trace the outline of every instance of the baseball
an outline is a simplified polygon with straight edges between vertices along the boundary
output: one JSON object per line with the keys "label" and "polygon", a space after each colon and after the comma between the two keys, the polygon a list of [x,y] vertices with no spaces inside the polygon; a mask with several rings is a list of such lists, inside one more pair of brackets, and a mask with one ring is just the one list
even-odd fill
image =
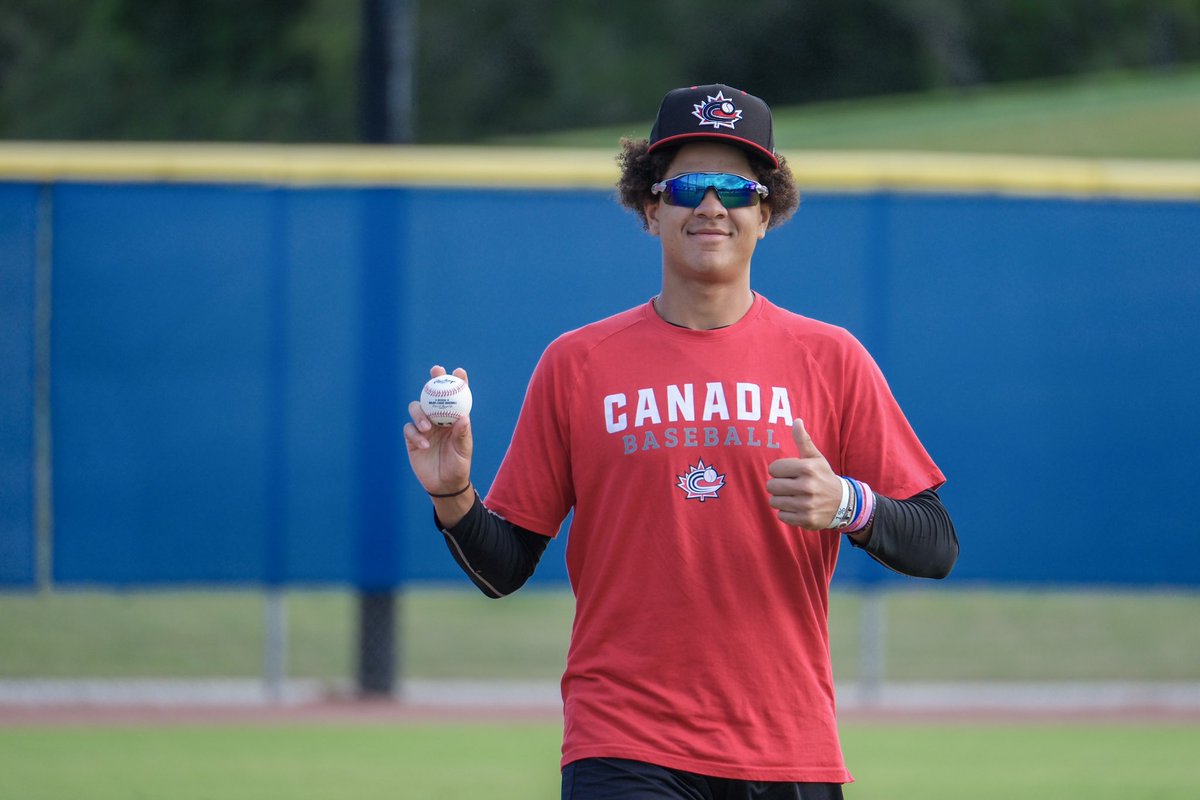
{"label": "baseball", "polygon": [[431,379],[425,384],[421,392],[420,403],[422,410],[434,425],[451,426],[456,420],[469,414],[472,406],[472,394],[466,382],[450,373]]}

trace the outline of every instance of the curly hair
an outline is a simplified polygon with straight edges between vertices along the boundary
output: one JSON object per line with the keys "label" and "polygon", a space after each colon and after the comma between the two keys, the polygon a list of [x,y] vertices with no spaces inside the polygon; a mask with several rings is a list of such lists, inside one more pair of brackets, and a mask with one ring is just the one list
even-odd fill
{"label": "curly hair", "polygon": [[[665,177],[665,173],[678,151],[678,147],[667,147],[648,153],[649,139],[621,138],[622,150],[616,157],[621,173],[616,187],[620,204],[638,215],[644,229],[649,229],[644,204],[655,199],[650,187]],[[790,169],[784,157],[778,154],[779,168],[775,167],[764,158],[751,155],[750,160],[755,179],[766,186],[770,192],[764,201],[770,205],[771,213],[768,230],[788,220],[799,204],[800,196]]]}

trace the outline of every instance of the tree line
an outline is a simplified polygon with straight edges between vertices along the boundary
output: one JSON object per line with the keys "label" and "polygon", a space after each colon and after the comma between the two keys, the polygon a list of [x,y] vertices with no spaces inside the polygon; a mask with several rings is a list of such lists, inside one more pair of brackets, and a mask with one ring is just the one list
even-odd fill
{"label": "tree line", "polygon": [[[777,105],[1062,76],[1109,69],[1166,69],[1200,60],[1200,0],[747,0],[741,3],[709,0],[405,0],[411,7],[409,38],[412,44],[412,137],[425,142],[475,141],[502,135],[649,119],[666,89],[693,83],[724,82],[750,90]],[[379,102],[377,93],[364,90],[383,66],[363,57],[364,28],[378,23],[363,11],[368,0],[0,0],[0,137],[10,139],[219,140],[344,143],[364,138],[364,105]]]}

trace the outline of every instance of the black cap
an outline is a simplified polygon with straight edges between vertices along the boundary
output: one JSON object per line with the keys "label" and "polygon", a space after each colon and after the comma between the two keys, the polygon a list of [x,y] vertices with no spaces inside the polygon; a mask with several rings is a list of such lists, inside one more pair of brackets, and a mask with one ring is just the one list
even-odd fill
{"label": "black cap", "polygon": [[681,144],[697,140],[714,140],[740,146],[754,154],[766,157],[775,167],[779,166],[774,147],[771,110],[764,101],[741,90],[722,84],[715,84],[671,90],[663,99],[650,135],[648,153],[670,144]]}

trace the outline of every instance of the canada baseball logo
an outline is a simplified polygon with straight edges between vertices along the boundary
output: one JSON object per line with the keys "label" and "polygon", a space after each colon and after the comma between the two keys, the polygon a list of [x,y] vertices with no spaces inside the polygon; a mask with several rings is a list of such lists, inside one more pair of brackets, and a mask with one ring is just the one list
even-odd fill
{"label": "canada baseball logo", "polygon": [[677,487],[684,491],[687,499],[697,499],[703,502],[708,499],[717,499],[719,490],[723,488],[725,481],[725,475],[718,473],[716,469],[705,464],[701,458],[695,466],[689,466],[688,471],[683,475],[676,476],[678,480]]}
{"label": "canada baseball logo", "polygon": [[727,127],[733,130],[736,123],[741,120],[743,112],[735,106],[733,101],[723,97],[723,92],[719,91],[715,97],[708,96],[706,102],[695,104],[693,113],[700,121],[700,126],[710,125],[715,128]]}

